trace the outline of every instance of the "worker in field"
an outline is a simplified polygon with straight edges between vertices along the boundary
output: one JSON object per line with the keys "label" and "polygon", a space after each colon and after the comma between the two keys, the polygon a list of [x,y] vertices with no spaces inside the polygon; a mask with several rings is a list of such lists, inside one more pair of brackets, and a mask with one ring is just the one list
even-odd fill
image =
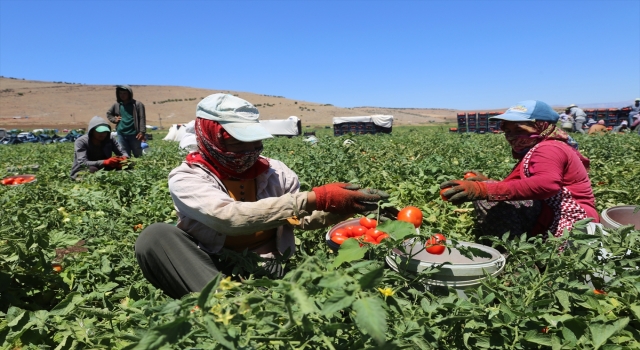
{"label": "worker in field", "polygon": [[134,99],[132,89],[127,85],[118,85],[116,88],[116,98],[117,100],[107,112],[107,119],[116,125],[116,129],[118,141],[126,152],[136,157],[141,157],[143,153],[141,143],[146,140],[146,119],[145,108],[143,103]]}
{"label": "worker in field", "polygon": [[580,108],[574,104],[571,104],[568,108],[570,111],[570,115],[572,118],[574,122],[574,131],[584,134],[585,132],[583,128],[583,126],[586,120],[586,113]]}
{"label": "worker in field", "polygon": [[85,135],[80,136],[75,142],[74,162],[71,170],[70,177],[75,180],[79,172],[86,169],[93,173],[99,170],[117,170],[122,169],[123,165],[129,157],[128,153],[122,149],[116,138],[111,135],[111,128],[106,120],[98,116],[94,116],[89,122],[88,131]]}
{"label": "worker in field", "polygon": [[640,120],[640,98],[636,98],[633,105],[627,107],[632,109],[631,110],[628,117],[628,122],[629,126],[634,124],[636,120]]}
{"label": "worker in field", "polygon": [[599,120],[598,122],[590,126],[588,133],[589,135],[596,134],[600,134],[607,133],[608,131],[604,120]]}
{"label": "worker in field", "polygon": [[283,274],[279,261],[291,257],[295,250],[294,228],[315,229],[326,227],[342,221],[354,214],[377,209],[377,202],[389,196],[383,192],[372,189],[360,189],[355,184],[335,183],[317,187],[308,192],[301,192],[297,175],[282,162],[261,156],[263,148],[262,140],[273,137],[259,122],[259,112],[252,104],[240,98],[226,94],[212,94],[197,104],[195,128],[197,150],[188,154],[185,161],[169,173],[169,189],[178,217],[177,226],[161,223],[152,224],[140,234],[135,245],[136,257],[145,277],[155,286],[176,299],[190,292],[198,292],[218,274],[230,275],[242,267],[230,259],[237,253],[247,252],[249,257],[259,257],[263,262],[250,265],[251,271],[275,277]]}
{"label": "worker in field", "polygon": [[445,190],[442,195],[454,205],[472,201],[478,217],[478,227],[483,234],[500,236],[509,231],[511,235],[530,234],[543,234],[550,230],[556,237],[562,235],[565,229],[571,229],[574,223],[585,218],[592,218],[594,222],[599,222],[599,217],[595,207],[595,200],[588,174],[589,160],[568,144],[568,135],[556,126],[559,116],[549,105],[541,101],[530,100],[519,103],[502,114],[490,118],[501,121],[501,127],[511,148],[513,157],[519,161],[509,175],[502,181],[492,180],[476,171],[476,176],[463,180],[453,180],[442,183],[440,187]]}
{"label": "worker in field", "polygon": [[630,131],[630,129],[627,120],[622,120],[619,125],[613,128],[612,132],[617,133],[625,133]]}

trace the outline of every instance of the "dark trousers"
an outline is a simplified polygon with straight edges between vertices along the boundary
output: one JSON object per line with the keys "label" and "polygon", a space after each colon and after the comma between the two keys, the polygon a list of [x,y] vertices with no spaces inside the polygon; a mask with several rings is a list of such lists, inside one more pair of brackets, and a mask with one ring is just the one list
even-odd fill
{"label": "dark trousers", "polygon": [[155,287],[160,289],[173,298],[179,298],[191,292],[198,292],[221,271],[224,267],[217,258],[206,253],[200,249],[190,236],[175,226],[163,223],[156,223],[149,226],[140,233],[135,245],[136,258],[146,279]]}

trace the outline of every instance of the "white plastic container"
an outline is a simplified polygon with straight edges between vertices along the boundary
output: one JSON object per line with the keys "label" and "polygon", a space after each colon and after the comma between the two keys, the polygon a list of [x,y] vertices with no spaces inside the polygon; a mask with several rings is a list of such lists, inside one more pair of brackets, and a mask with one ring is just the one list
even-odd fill
{"label": "white plastic container", "polygon": [[635,213],[637,206],[629,205],[624,206],[618,206],[606,209],[601,213],[601,222],[605,228],[618,228],[626,225],[633,224],[636,230],[640,230],[640,211],[636,212]]}
{"label": "white plastic container", "polygon": [[[471,259],[462,255],[458,249],[454,247],[439,255],[427,253],[423,245],[419,243],[407,247],[407,255],[399,249],[394,249],[385,260],[392,269],[408,276],[415,276],[416,272],[421,272],[436,268],[439,269],[431,274],[429,279],[425,280],[425,288],[432,290],[442,287],[453,287],[461,298],[466,298],[465,290],[479,286],[487,275],[496,276],[502,272],[506,263],[505,257],[498,251],[490,247],[475,243],[467,242],[458,242],[460,246],[474,247],[487,253],[488,257],[482,257],[476,256]],[[451,246],[452,242],[448,240],[447,244]]]}

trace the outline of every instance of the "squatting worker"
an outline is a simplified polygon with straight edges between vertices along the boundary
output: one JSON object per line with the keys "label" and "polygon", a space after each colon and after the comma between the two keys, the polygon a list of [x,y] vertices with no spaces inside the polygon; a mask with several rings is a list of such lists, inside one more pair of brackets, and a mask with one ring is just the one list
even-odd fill
{"label": "squatting worker", "polygon": [[117,100],[107,112],[107,119],[116,125],[118,141],[126,151],[136,157],[142,157],[142,152],[141,142],[146,140],[145,134],[146,132],[146,119],[145,108],[143,103],[134,99],[132,89],[127,85],[118,85],[116,88],[116,96]]}
{"label": "squatting worker", "polygon": [[[99,116],[94,116],[89,122],[87,134],[80,137],[75,141],[74,163],[71,170],[70,177],[75,180],[79,171],[87,168],[92,173],[102,169],[107,170],[115,170],[123,168],[121,162],[129,156],[127,152],[123,150],[115,138],[111,136],[111,130],[107,121]],[[113,154],[117,155],[114,158]]]}
{"label": "squatting worker", "polygon": [[574,131],[584,134],[585,134],[585,132],[583,128],[583,126],[586,120],[587,115],[586,114],[583,110],[574,104],[571,104],[568,108],[570,112],[570,116],[573,118],[574,122]]}
{"label": "squatting worker", "polygon": [[197,104],[195,131],[198,150],[187,155],[186,161],[169,173],[169,190],[179,217],[177,226],[161,223],[152,224],[139,235],[135,247],[136,256],[145,277],[155,286],[173,298],[178,298],[190,292],[198,292],[219,273],[226,274],[233,266],[220,258],[225,250],[254,252],[266,260],[278,257],[290,257],[295,251],[294,228],[317,229],[337,223],[356,213],[377,209],[377,202],[388,197],[386,193],[373,189],[359,190],[354,184],[334,183],[314,188],[309,192],[301,192],[297,175],[283,163],[260,155],[263,149],[262,140],[273,137],[259,124],[259,112],[253,105],[242,99],[226,94],[212,94]]}
{"label": "squatting worker", "polygon": [[511,148],[513,157],[519,161],[510,174],[503,181],[494,181],[479,173],[467,181],[448,181],[441,184],[442,189],[451,188],[442,194],[454,204],[473,201],[478,217],[478,223],[483,234],[490,235],[501,235],[508,231],[513,235],[519,235],[523,233],[540,234],[550,231],[556,236],[562,235],[564,229],[571,229],[574,223],[585,218],[593,218],[593,222],[599,222],[599,217],[595,207],[595,200],[588,174],[589,160],[568,144],[568,135],[556,126],[559,115],[547,104],[541,101],[529,100],[518,103],[503,114],[490,118],[502,121],[501,127]]}

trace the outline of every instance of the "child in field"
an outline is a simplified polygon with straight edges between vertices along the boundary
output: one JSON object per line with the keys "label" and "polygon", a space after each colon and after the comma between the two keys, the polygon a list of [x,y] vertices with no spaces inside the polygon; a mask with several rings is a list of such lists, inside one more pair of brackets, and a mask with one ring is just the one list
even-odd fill
{"label": "child in field", "polygon": [[[186,161],[169,173],[169,190],[179,219],[177,226],[161,223],[152,224],[139,235],[135,247],[136,256],[145,277],[155,286],[173,298],[178,298],[190,292],[198,292],[219,273],[228,274],[235,266],[221,256],[230,251],[255,253],[267,263],[281,257],[286,259],[295,252],[294,228],[311,229],[326,227],[344,220],[353,214],[376,209],[378,201],[389,196],[383,192],[371,189],[360,190],[358,186],[344,183],[334,183],[314,188],[308,192],[301,192],[297,175],[282,162],[260,156],[263,149],[262,140],[273,137],[259,123],[259,111],[247,101],[228,94],[214,94],[203,99],[197,106],[195,128],[197,151],[187,154]],[[282,275],[279,266],[271,263],[271,275]]]}

